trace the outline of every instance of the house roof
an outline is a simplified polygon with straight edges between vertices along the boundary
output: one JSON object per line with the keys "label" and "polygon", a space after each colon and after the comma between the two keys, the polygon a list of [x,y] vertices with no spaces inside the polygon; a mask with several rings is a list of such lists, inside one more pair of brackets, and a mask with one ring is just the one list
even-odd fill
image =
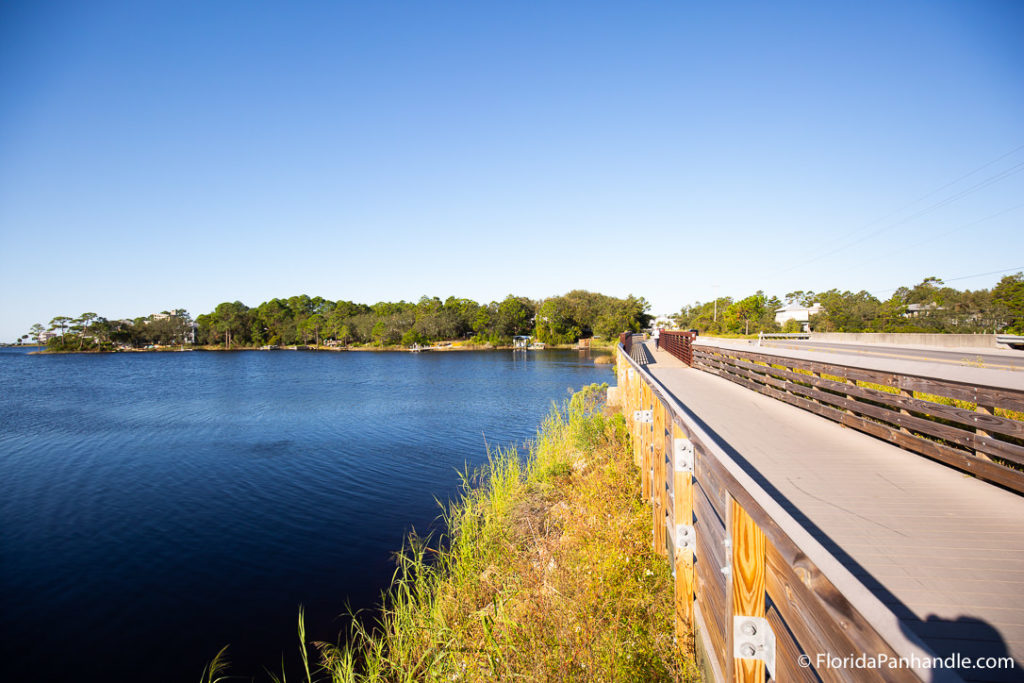
{"label": "house roof", "polygon": [[781,312],[800,311],[815,311],[821,309],[820,303],[814,303],[810,306],[805,306],[796,303],[792,303],[780,308],[774,310],[777,313]]}

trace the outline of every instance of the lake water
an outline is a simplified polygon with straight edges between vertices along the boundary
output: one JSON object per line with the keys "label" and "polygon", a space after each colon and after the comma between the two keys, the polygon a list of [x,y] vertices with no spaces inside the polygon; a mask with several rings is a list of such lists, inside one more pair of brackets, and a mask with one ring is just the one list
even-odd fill
{"label": "lake water", "polygon": [[395,569],[391,557],[411,529],[426,530],[437,524],[438,504],[458,493],[459,471],[486,463],[486,447],[530,440],[553,403],[568,398],[568,389],[613,379],[609,369],[574,351],[425,353],[233,352],[41,356],[0,350],[0,681],[197,681],[204,664],[228,643],[233,674],[259,677],[264,667],[280,673],[282,658],[297,663],[297,606],[306,605],[308,638],[336,642],[346,606],[372,608]]}

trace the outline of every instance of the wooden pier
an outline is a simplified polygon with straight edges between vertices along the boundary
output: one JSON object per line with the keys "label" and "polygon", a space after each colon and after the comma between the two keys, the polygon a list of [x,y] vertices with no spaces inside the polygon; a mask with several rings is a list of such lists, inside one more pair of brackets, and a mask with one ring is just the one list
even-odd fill
{"label": "wooden pier", "polygon": [[1024,680],[1024,479],[1023,423],[1005,416],[1005,409],[1024,411],[1024,373],[763,349],[744,343],[702,343],[691,338],[667,340],[663,332],[658,350],[638,336],[623,336],[619,349],[618,384],[641,474],[643,495],[651,504],[654,547],[672,561],[676,582],[677,626],[680,637],[694,629],[701,661],[710,681],[865,681]]}

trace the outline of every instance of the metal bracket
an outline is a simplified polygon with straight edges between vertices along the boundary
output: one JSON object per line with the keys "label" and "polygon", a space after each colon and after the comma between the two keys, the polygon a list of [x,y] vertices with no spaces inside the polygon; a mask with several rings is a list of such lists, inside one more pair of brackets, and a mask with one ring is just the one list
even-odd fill
{"label": "metal bracket", "polygon": [[645,423],[653,423],[653,410],[639,410],[634,412],[634,420],[638,422]]}
{"label": "metal bracket", "polygon": [[693,442],[688,439],[674,439],[673,445],[674,447],[674,460],[676,472],[694,472],[694,449]]}
{"label": "metal bracket", "polygon": [[721,541],[725,550],[725,554],[727,559],[727,564],[726,564],[720,568],[721,573],[727,576],[731,576],[732,570],[731,559],[732,561],[732,541],[731,536],[727,536]]}
{"label": "metal bracket", "polygon": [[734,658],[764,660],[770,678],[775,679],[776,651],[776,638],[767,620],[761,617],[734,615],[733,620],[733,628]]}
{"label": "metal bracket", "polygon": [[680,549],[685,550],[695,551],[696,540],[694,526],[680,524],[675,527],[676,546]]}

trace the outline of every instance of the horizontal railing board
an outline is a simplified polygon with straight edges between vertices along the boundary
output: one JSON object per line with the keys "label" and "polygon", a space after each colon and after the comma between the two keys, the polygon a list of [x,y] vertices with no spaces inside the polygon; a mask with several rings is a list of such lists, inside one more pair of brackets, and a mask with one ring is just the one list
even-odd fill
{"label": "horizontal railing board", "polygon": [[[818,599],[796,573],[782,558],[772,545],[766,554],[766,563],[769,569],[766,580],[766,588],[769,597],[788,629],[793,632],[804,651],[811,654],[811,665],[815,666],[817,653],[829,653],[837,656],[860,655],[859,649],[833,620],[816,618],[820,611],[805,605]],[[817,674],[825,681],[843,681],[853,683],[859,680],[859,672],[852,669],[823,667]]]}
{"label": "horizontal railing board", "polygon": [[[925,402],[876,391],[861,389],[857,386],[831,382],[827,388],[865,397],[872,401],[888,403],[896,408],[889,409],[823,392],[817,392],[801,384],[773,379],[764,375],[783,372],[778,369],[750,364],[741,365],[733,361],[719,361],[717,357],[699,355],[699,361],[717,369],[722,370],[761,382],[765,382],[779,389],[842,408],[932,436],[1020,464],[1024,464],[1024,447],[916,416],[901,414],[898,409],[901,405],[895,401],[890,402],[886,397],[900,398],[917,401],[914,408],[921,408],[920,404]],[[816,378],[796,374],[795,377],[812,381]],[[987,417],[995,417],[964,410],[962,412]],[[765,373],[745,369],[749,365]],[[925,407],[917,412],[931,409]],[[1024,426],[1024,422],[1015,424]],[[815,386],[823,386],[820,382]]]}
{"label": "horizontal railing board", "polygon": [[893,444],[974,474],[990,482],[999,484],[1015,491],[1024,492],[1019,472],[948,446],[900,432],[899,430],[808,399],[802,398],[774,388],[761,386],[750,380],[733,375],[725,378],[753,390],[887,441]]}
{"label": "horizontal railing board", "polygon": [[[731,365],[736,361],[726,357],[726,353],[747,356],[745,351],[731,349],[714,353],[703,351],[695,352],[695,362],[745,387],[815,413],[942,462],[1018,492],[1024,493],[1024,473],[967,452],[907,433],[873,420],[880,420],[901,426],[1017,463],[1024,464],[1024,448],[991,437],[911,415],[903,415],[895,411],[824,392],[816,392],[799,384],[770,378],[760,373]],[[775,369],[749,364],[768,374]],[[878,391],[879,396],[871,399],[880,402],[887,393]],[[811,370],[833,374],[820,366]],[[775,358],[776,363],[783,364],[783,358]],[[812,381],[809,376],[795,375]],[[848,385],[839,384],[841,391]]]}
{"label": "horizontal railing board", "polygon": [[[778,377],[878,402],[883,402],[900,409],[930,414],[965,425],[1018,438],[1024,437],[1024,422],[921,399],[895,394],[815,376],[804,375],[788,370],[738,360],[733,363],[744,368],[769,374]],[[706,352],[700,351],[696,354],[700,357],[707,357]]]}
{"label": "horizontal railing board", "polygon": [[[695,340],[695,352],[702,347],[755,353],[770,362],[779,357],[792,361],[804,361],[816,364],[825,363],[835,368],[874,374],[876,378],[890,378],[882,381],[851,375],[851,378],[896,386],[891,378],[901,376],[909,380],[923,380],[927,385],[961,392],[956,396],[949,394],[954,398],[1014,410],[1024,410],[1024,372],[901,359],[879,359],[840,353],[764,348],[716,340],[712,343],[705,338]],[[941,394],[943,392],[908,386],[899,386],[903,388]],[[840,371],[829,374],[844,375]],[[804,366],[790,366],[810,369]]]}
{"label": "horizontal railing board", "polygon": [[795,681],[799,683],[815,683],[822,680],[813,669],[816,654],[821,650],[812,650],[808,656],[811,666],[803,667],[799,665],[799,657],[808,653],[801,647],[785,623],[776,606],[772,603],[769,594],[769,602],[766,609],[766,617],[776,638],[776,663],[775,680],[782,681]]}
{"label": "horizontal railing board", "polygon": [[727,639],[723,617],[726,610],[725,599],[725,588],[722,577],[716,565],[708,560],[708,541],[701,541],[698,534],[696,545],[695,577],[696,581],[695,591],[700,604],[707,608],[704,610],[706,626],[709,630],[709,635],[715,646],[714,652],[721,667],[725,667],[724,651]]}

